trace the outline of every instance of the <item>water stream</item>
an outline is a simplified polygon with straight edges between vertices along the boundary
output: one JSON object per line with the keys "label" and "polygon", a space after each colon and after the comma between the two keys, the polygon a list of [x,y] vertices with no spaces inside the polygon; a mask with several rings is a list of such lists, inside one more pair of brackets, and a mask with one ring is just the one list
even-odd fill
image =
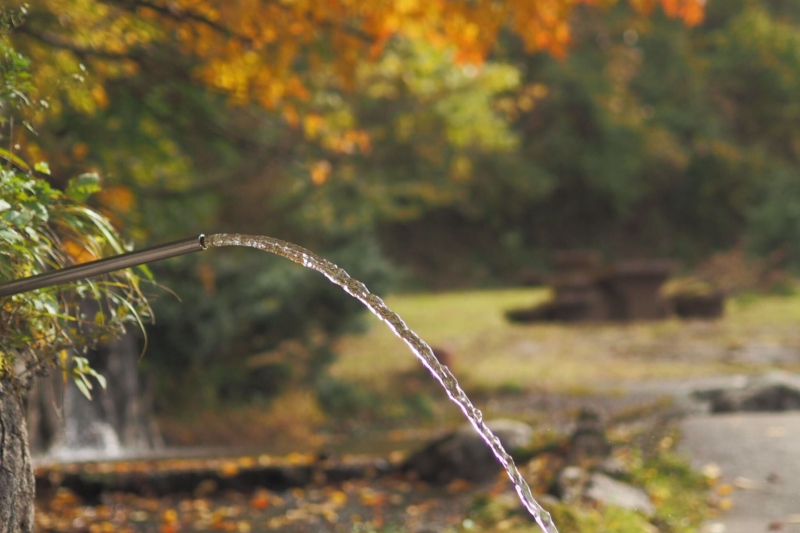
{"label": "water stream", "polygon": [[276,254],[319,272],[364,304],[376,315],[399,337],[406,343],[417,357],[445,389],[451,400],[458,405],[474,427],[491,449],[508,474],[523,504],[545,533],[558,533],[551,517],[534,498],[530,488],[516,467],[513,460],[503,447],[498,439],[484,422],[481,411],[474,406],[460,386],[449,368],[441,364],[434,355],[429,345],[410,329],[399,316],[388,308],[380,298],[370,292],[363,283],[350,277],[343,269],[299,246],[270,237],[234,234],[217,234],[205,237],[205,245],[209,247],[240,246],[250,247]]}

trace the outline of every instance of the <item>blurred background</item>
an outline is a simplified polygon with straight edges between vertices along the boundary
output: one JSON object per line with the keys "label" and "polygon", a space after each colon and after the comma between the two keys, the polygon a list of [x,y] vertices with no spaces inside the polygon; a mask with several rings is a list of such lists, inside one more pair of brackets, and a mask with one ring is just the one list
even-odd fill
{"label": "blurred background", "polygon": [[[484,399],[594,394],[596,387],[654,379],[748,373],[779,365],[792,369],[800,340],[791,328],[800,313],[793,276],[800,266],[800,4],[792,0],[549,2],[316,2],[34,0],[5,13],[10,29],[1,41],[6,62],[17,53],[26,58],[32,101],[2,140],[32,161],[48,161],[50,183],[63,188],[68,178],[88,172],[100,174],[102,190],[90,200],[136,249],[202,233],[233,232],[268,235],[297,243],[335,262],[383,297],[445,358],[468,391]],[[79,409],[105,412],[122,448],[201,447],[280,453],[348,449],[384,454],[413,444],[385,443],[387,432],[412,442],[461,421],[403,346],[356,302],[314,272],[252,250],[214,250],[152,265],[156,283],[145,287],[156,319],[144,328],[94,353],[95,366],[112,381],[105,397]],[[588,249],[604,265],[669,259],[672,291],[718,296],[726,303],[716,320],[607,323],[522,325],[507,321],[506,312],[546,302],[558,295],[559,252]],[[64,425],[53,399],[60,394],[56,383],[32,392],[31,442],[43,454]],[[533,424],[540,417],[522,409],[515,414]]]}

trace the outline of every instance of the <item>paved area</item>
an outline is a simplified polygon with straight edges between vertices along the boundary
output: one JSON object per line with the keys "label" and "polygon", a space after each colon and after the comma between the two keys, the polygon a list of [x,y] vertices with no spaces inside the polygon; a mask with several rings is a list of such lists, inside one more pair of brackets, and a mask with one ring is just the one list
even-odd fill
{"label": "paved area", "polygon": [[800,411],[770,412],[744,412],[711,415],[708,411],[708,405],[693,397],[692,392],[698,390],[740,388],[748,382],[746,376],[723,376],[715,377],[649,382],[628,388],[633,395],[655,396],[664,395],[674,398],[676,408],[685,414],[681,424],[683,436],[680,448],[691,460],[696,469],[718,468],[721,477],[719,484],[734,487],[733,493],[719,497],[731,499],[732,507],[717,518],[705,525],[700,533],[755,533],[776,531],[784,533],[800,533]]}
{"label": "paved area", "polygon": [[733,504],[731,509],[705,527],[704,533],[755,533],[773,531],[800,533],[800,412],[778,413],[738,413],[722,415],[690,415],[682,423],[683,438],[680,449],[690,457],[694,466],[700,468],[715,465],[720,468],[721,482],[731,484],[736,488],[729,496]]}

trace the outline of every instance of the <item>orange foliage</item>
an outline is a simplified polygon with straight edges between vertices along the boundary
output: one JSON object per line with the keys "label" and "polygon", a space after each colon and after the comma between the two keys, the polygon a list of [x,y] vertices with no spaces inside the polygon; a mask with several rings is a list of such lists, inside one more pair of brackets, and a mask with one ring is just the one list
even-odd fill
{"label": "orange foliage", "polygon": [[105,189],[98,193],[98,199],[103,207],[110,209],[116,213],[127,214],[133,209],[135,202],[135,197],[130,188],[123,186],[114,186]]}
{"label": "orange foliage", "polygon": [[79,264],[84,263],[98,259],[95,255],[81,244],[71,239],[64,239],[63,244],[64,252],[72,259],[75,264]]}
{"label": "orange foliage", "polygon": [[[471,2],[456,0],[375,0],[368,2],[352,0],[283,0],[279,2],[260,2],[256,0],[180,0],[170,4],[171,16],[161,20],[177,34],[185,51],[196,55],[203,61],[198,74],[207,84],[230,93],[239,101],[257,101],[270,108],[288,99],[305,99],[309,94],[295,73],[298,65],[334,64],[338,73],[346,80],[350,80],[357,64],[363,60],[378,57],[385,44],[395,36],[427,40],[435,44],[453,46],[460,61],[480,63],[491,50],[500,31],[508,26],[522,38],[528,51],[546,50],[556,55],[565,55],[570,40],[569,17],[578,4],[612,4],[610,0],[482,0]],[[634,5],[644,11],[650,11],[659,3],[669,16],[682,19],[689,24],[697,24],[702,20],[704,0],[632,0]],[[156,8],[140,7],[141,11],[149,17],[160,17]]]}
{"label": "orange foliage", "polygon": [[[105,0],[31,0],[30,17],[20,37],[35,36],[34,40],[96,59],[95,72],[116,76],[130,71],[132,63],[124,58],[127,51],[169,41],[197,59],[196,77],[208,86],[229,94],[235,103],[257,102],[268,108],[306,102],[310,97],[309,76],[332,76],[346,85],[352,83],[358,63],[378,58],[389,40],[399,36],[430,41],[436,45],[454,47],[458,61],[480,63],[490,53],[500,31],[508,27],[522,38],[528,51],[546,50],[558,56],[566,53],[570,42],[569,18],[578,4],[611,5],[618,0],[369,0],[133,0],[124,3]],[[668,15],[695,25],[702,20],[704,0],[629,0],[634,7],[646,13],[660,5]],[[105,93],[95,86],[91,105],[105,106]],[[288,123],[299,124],[297,109],[293,106],[284,111]]]}
{"label": "orange foliage", "polygon": [[[157,46],[179,51],[193,60],[195,81],[229,96],[233,104],[257,103],[268,109],[279,109],[286,123],[330,152],[338,154],[368,154],[371,149],[371,137],[351,119],[330,121],[324,105],[311,96],[326,90],[354,87],[358,66],[379,59],[390,40],[398,38],[427,41],[437,47],[453,49],[456,62],[481,64],[492,50],[500,33],[507,29],[518,35],[529,52],[546,51],[558,57],[567,54],[571,39],[569,21],[578,5],[612,6],[617,0],[129,0],[26,0],[28,14],[22,26],[11,34],[15,46],[32,59],[34,84],[45,93],[53,88],[64,91],[71,107],[90,114],[109,105],[104,85],[109,78],[128,76],[142,66]],[[638,10],[647,14],[660,6],[666,14],[694,25],[702,21],[704,0],[626,0]],[[99,195],[104,211],[116,222],[136,208],[132,191],[117,186]],[[313,164],[308,173],[313,184],[322,185],[332,178],[333,166],[324,159]],[[76,143],[72,156],[79,161],[88,156],[88,146]],[[454,174],[461,179],[469,179],[464,163]],[[61,80],[77,78],[82,83],[66,84]],[[53,109],[57,113],[62,101],[53,99]],[[521,101],[530,108],[534,95]],[[60,162],[54,155],[49,161],[57,167]]]}
{"label": "orange foliage", "polygon": [[646,13],[651,12],[657,5],[661,5],[665,13],[671,17],[681,19],[687,24],[691,26],[696,25],[703,21],[705,0],[630,0],[632,4],[640,10]]}

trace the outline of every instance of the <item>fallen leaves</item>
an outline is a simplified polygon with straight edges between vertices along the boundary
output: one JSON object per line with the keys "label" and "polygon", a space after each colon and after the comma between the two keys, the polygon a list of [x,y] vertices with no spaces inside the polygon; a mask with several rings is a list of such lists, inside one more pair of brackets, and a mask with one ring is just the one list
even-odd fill
{"label": "fallen leaves", "polygon": [[[201,480],[188,492],[160,497],[149,497],[117,492],[101,494],[96,502],[85,501],[64,487],[41,492],[37,501],[36,530],[45,533],[109,532],[136,533],[181,533],[193,531],[215,531],[241,533],[270,530],[351,532],[355,524],[361,524],[365,530],[396,524],[441,524],[441,529],[463,522],[474,488],[469,484],[458,483],[439,489],[398,477],[385,476],[378,478],[350,480],[335,484],[316,484],[279,491],[257,486],[241,491],[220,489],[215,480]],[[165,461],[144,461],[55,465],[39,470],[38,475],[57,480],[78,472],[94,476],[117,474],[158,477],[168,472],[197,470],[217,473],[221,476],[237,475],[246,470],[274,464],[302,466],[313,463],[314,457],[304,454],[294,454],[283,458],[264,456],[211,459],[172,459]]]}

